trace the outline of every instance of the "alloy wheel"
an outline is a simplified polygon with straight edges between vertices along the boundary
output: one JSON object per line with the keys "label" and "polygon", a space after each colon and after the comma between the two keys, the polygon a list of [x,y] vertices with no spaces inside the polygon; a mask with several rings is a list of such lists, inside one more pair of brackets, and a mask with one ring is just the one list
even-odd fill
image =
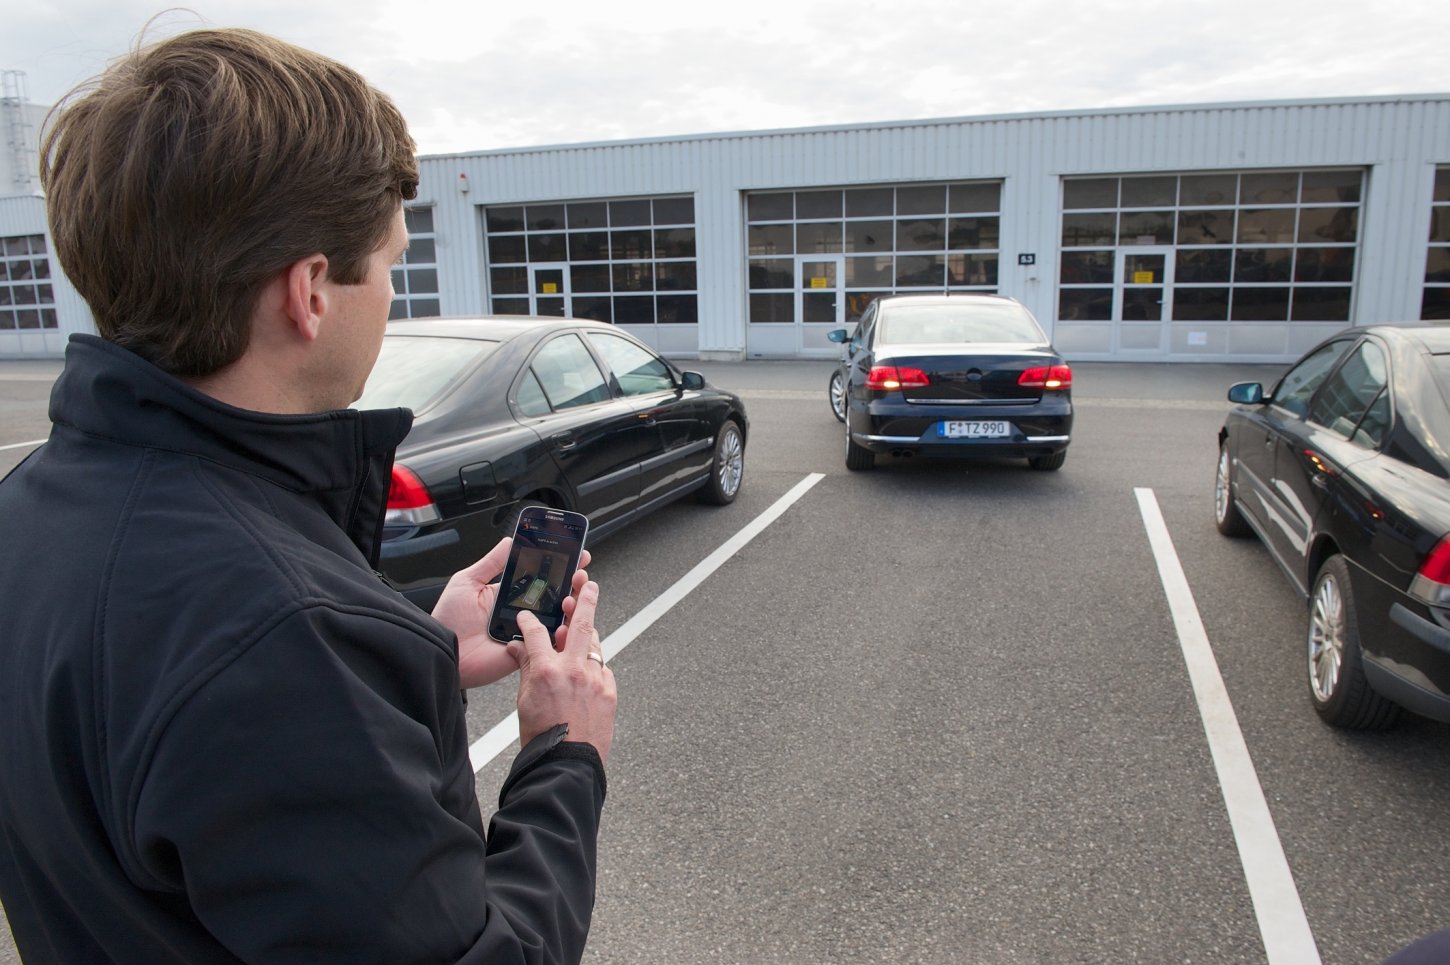
{"label": "alloy wheel", "polygon": [[724,439],[721,444],[720,459],[717,475],[720,491],[727,496],[733,496],[739,488],[743,475],[743,442],[739,432],[732,427],[726,430]]}
{"label": "alloy wheel", "polygon": [[1215,517],[1219,522],[1223,521],[1228,510],[1231,498],[1229,482],[1229,449],[1225,446],[1220,449],[1215,485]]}
{"label": "alloy wheel", "polygon": [[831,378],[829,384],[829,397],[832,410],[837,418],[844,421],[845,415],[845,392],[842,378],[838,371]]}
{"label": "alloy wheel", "polygon": [[1319,582],[1312,604],[1308,648],[1310,680],[1316,699],[1322,702],[1330,700],[1338,687],[1344,658],[1345,642],[1345,619],[1344,602],[1338,581],[1331,575]]}

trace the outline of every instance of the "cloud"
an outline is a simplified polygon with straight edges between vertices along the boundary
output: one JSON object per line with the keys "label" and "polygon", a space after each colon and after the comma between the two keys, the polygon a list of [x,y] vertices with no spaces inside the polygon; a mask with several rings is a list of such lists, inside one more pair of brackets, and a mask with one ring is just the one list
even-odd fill
{"label": "cloud", "polygon": [[[1024,0],[1011,4],[945,0],[735,0],[730,4],[684,4],[651,0],[605,4],[555,0],[546,7],[492,2],[343,0],[219,0],[165,15],[156,31],[162,35],[199,23],[250,26],[323,52],[356,67],[399,102],[425,153],[742,130],[1117,106],[1430,92],[1445,88],[1438,42],[1450,28],[1450,5],[1440,0],[1407,0],[1375,15],[1350,0],[1161,0],[1153,5],[1117,0]],[[131,0],[34,1],[10,15],[0,41],[0,67],[27,70],[33,99],[46,104],[126,50],[156,8]]]}

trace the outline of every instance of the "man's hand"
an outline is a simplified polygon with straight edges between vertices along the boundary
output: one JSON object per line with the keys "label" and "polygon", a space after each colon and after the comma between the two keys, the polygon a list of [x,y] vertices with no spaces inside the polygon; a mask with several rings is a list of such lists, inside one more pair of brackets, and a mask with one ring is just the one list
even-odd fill
{"label": "man's hand", "polygon": [[[496,581],[504,570],[512,543],[511,538],[505,538],[475,564],[454,574],[450,579],[432,613],[435,619],[455,633],[459,642],[459,663],[461,686],[468,689],[500,680],[517,669],[516,659],[508,648],[488,635],[487,624],[499,589]],[[566,622],[574,610],[578,593],[587,580],[585,568],[592,558],[586,549],[581,555],[580,567],[573,577],[570,596],[563,601]],[[567,624],[558,630],[558,646],[563,645]]]}
{"label": "man's hand", "polygon": [[530,613],[522,610],[517,618],[524,641],[513,641],[507,646],[521,668],[518,707],[521,746],[561,722],[569,726],[568,740],[593,744],[603,762],[607,760],[612,740],[617,697],[613,672],[604,665],[599,636],[594,621],[598,598],[598,585],[587,581],[578,592],[568,623],[559,629],[555,642],[550,640],[548,630]]}

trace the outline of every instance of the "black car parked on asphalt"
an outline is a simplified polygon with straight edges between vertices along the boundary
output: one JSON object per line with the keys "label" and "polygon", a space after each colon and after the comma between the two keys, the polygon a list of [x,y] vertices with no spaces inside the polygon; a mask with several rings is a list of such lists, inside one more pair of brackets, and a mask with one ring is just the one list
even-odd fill
{"label": "black car parked on asphalt", "polygon": [[413,602],[430,609],[452,572],[469,565],[512,530],[523,507],[541,504],[587,514],[592,541],[689,492],[717,505],[733,502],[742,483],[748,420],[740,397],[709,386],[699,373],[684,372],[624,332],[609,325],[569,319],[494,316],[485,318],[400,321],[389,323],[380,356],[357,408],[404,406],[415,412],[414,425],[396,454],[379,567]]}
{"label": "black car parked on asphalt", "polygon": [[1309,605],[1305,655],[1310,697],[1321,718],[1335,726],[1366,729],[1391,726],[1404,708],[1441,721],[1450,721],[1450,423],[1450,328],[1376,326],[1345,331],[1318,345],[1293,366],[1266,395],[1260,383],[1239,383],[1228,391],[1235,404],[1220,432],[1214,506],[1219,530],[1228,535],[1257,534]]}
{"label": "black car parked on asphalt", "polygon": [[868,305],[853,335],[840,328],[827,336],[844,346],[838,369],[831,375],[828,391],[832,411],[845,425],[846,466],[851,470],[871,469],[878,454],[964,458],[983,456],[1025,457],[1033,469],[1056,470],[1064,463],[1072,429],[1071,371],[1029,311],[1014,299],[991,294],[885,295]]}

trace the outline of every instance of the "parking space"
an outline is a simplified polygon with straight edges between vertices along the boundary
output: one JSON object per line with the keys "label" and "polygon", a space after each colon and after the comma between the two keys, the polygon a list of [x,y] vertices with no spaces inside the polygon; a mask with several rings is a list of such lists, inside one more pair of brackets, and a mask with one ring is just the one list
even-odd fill
{"label": "parking space", "polygon": [[[1386,734],[1348,735],[1322,726],[1304,696],[1301,603],[1254,540],[1225,540],[1212,526],[1213,445],[1228,382],[1274,375],[1263,367],[1094,365],[1075,366],[1078,419],[1067,464],[1059,473],[1029,473],[1021,463],[883,463],[870,473],[846,472],[841,427],[827,409],[823,363],[693,364],[717,384],[744,394],[752,420],[744,491],[729,508],[683,502],[597,544],[592,574],[602,583],[601,629],[609,636],[805,480],[796,501],[615,655],[620,712],[601,847],[599,896],[587,962],[1169,962],[1323,961],[1372,962],[1447,921],[1450,870],[1450,728],[1416,719]],[[1149,489],[1195,602],[1314,944],[1269,956],[1137,491]],[[18,380],[0,368],[0,447],[44,436],[44,380]],[[501,684],[470,697],[471,732],[483,735],[512,709],[512,688]],[[479,770],[479,800],[491,811],[509,753]]]}

